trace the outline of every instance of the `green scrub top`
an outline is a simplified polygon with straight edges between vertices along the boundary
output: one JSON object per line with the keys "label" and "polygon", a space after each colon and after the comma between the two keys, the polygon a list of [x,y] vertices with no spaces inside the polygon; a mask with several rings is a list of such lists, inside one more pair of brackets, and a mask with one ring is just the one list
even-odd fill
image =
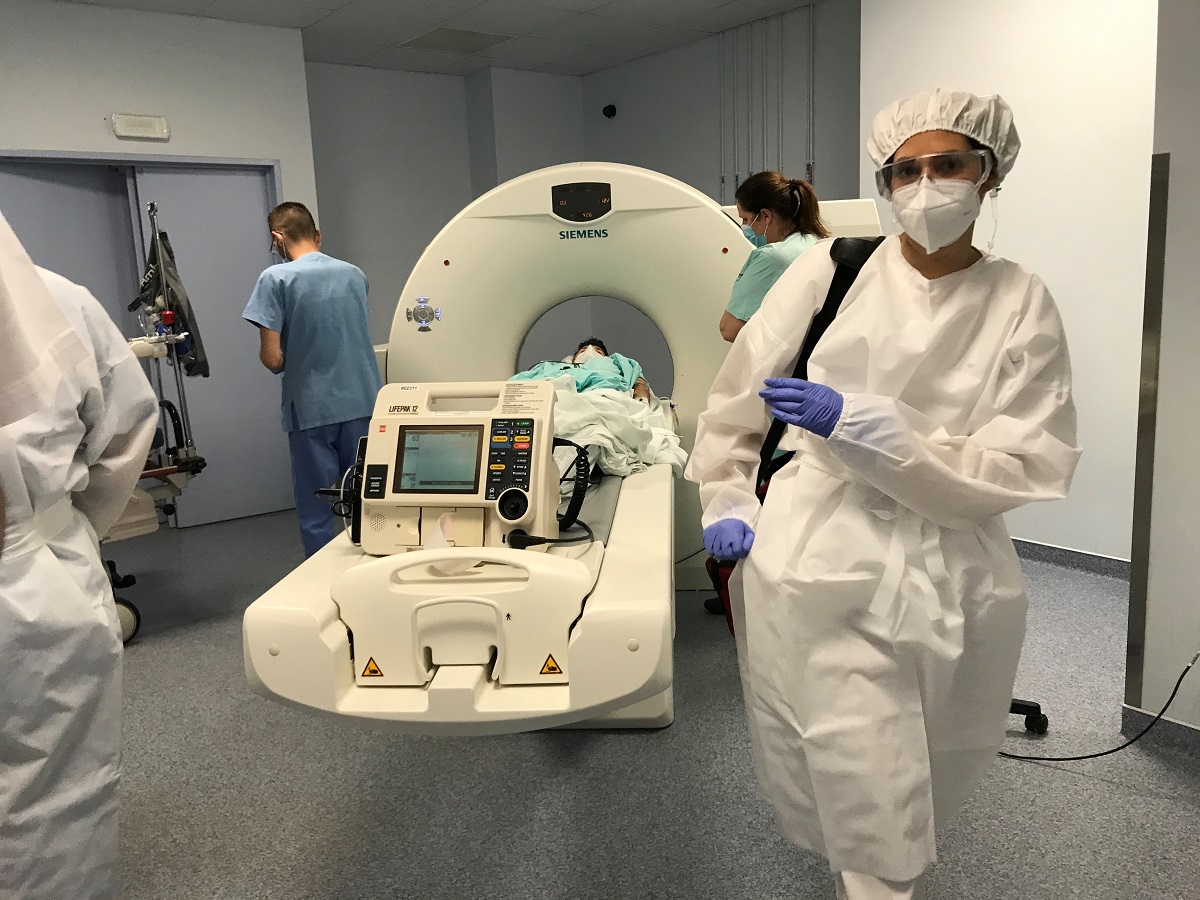
{"label": "green scrub top", "polygon": [[509,381],[538,380],[547,380],[569,374],[575,379],[577,392],[595,389],[611,389],[621,391],[630,391],[638,378],[642,376],[642,370],[639,363],[618,353],[605,356],[592,357],[579,364],[546,361],[539,363],[530,369],[512,376]]}
{"label": "green scrub top", "polygon": [[795,232],[782,240],[752,249],[735,282],[725,311],[741,321],[748,321],[761,305],[766,294],[792,262],[819,240],[815,235]]}

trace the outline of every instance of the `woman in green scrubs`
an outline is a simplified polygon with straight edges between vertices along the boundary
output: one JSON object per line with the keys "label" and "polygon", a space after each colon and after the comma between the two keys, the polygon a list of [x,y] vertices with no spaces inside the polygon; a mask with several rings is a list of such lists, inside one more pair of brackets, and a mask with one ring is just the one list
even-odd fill
{"label": "woman in green scrubs", "polygon": [[729,302],[720,322],[720,331],[725,340],[732,342],[746,322],[759,308],[767,292],[792,262],[820,239],[828,237],[829,233],[820,219],[816,193],[808,182],[797,179],[787,179],[777,172],[767,171],[752,175],[739,186],[735,194],[736,207],[746,236],[754,246],[734,284]]}

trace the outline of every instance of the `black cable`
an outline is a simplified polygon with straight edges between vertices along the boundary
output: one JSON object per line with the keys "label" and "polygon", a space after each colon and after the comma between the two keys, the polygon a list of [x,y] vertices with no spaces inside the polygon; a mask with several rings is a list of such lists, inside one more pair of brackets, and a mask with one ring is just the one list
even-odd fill
{"label": "black cable", "polygon": [[1162,718],[1173,702],[1185,677],[1200,658],[1199,651],[1191,662],[1185,667],[1167,701],[1163,708],[1141,732],[1123,744],[1105,751],[1084,755],[1064,757],[1046,757],[1011,754],[1002,751],[998,754],[1003,758],[1022,761],[1058,762],[1084,761],[1111,755],[1123,750],[1135,743],[1148,733]]}
{"label": "black cable", "polygon": [[523,530],[517,529],[509,533],[507,540],[508,546],[513,549],[525,549],[532,546],[549,545],[563,545],[595,541],[593,530],[584,522],[578,519],[571,527],[562,530],[568,531],[572,528],[577,527],[583,530],[586,534],[573,538],[548,538],[526,534]]}
{"label": "black cable", "polygon": [[689,560],[702,553],[706,552],[706,547],[702,547],[694,552],[686,556],[681,559],[675,561],[675,565],[678,565]]}

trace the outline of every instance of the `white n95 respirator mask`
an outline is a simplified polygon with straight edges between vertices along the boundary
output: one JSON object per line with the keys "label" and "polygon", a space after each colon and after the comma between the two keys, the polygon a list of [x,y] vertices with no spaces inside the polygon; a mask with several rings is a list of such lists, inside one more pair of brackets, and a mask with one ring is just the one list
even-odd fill
{"label": "white n95 respirator mask", "polygon": [[576,364],[581,364],[592,358],[605,356],[598,348],[593,345],[588,345],[577,352],[574,357],[573,362]]}
{"label": "white n95 respirator mask", "polygon": [[930,254],[956,241],[979,216],[981,208],[977,185],[973,181],[957,179],[934,179],[924,175],[918,182],[897,189],[892,196],[893,215],[906,233]]}

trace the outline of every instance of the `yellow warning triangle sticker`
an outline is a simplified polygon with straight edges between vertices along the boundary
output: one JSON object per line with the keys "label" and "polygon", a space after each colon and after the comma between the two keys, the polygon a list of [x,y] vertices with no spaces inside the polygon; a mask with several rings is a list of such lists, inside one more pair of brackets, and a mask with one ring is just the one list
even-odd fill
{"label": "yellow warning triangle sticker", "polygon": [[368,661],[362,673],[362,677],[383,677],[383,673],[372,656]]}
{"label": "yellow warning triangle sticker", "polygon": [[562,670],[554,659],[552,655],[548,655],[547,659],[544,664],[540,672],[541,675],[558,675],[562,674]]}

